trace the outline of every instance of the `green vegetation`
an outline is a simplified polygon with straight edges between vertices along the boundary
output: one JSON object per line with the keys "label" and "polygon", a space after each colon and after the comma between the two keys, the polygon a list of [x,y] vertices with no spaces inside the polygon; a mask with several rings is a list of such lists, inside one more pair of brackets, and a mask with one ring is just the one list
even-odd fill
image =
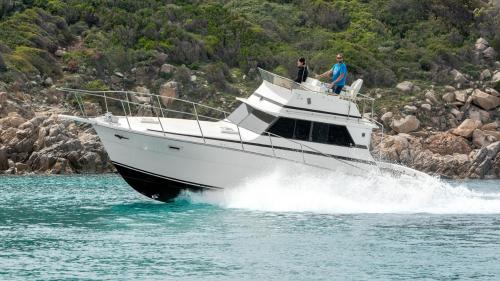
{"label": "green vegetation", "polygon": [[[255,75],[255,67],[259,66],[287,76],[294,76],[296,57],[303,56],[309,59],[310,69],[317,74],[331,67],[336,53],[343,52],[352,78],[362,77],[368,86],[390,87],[402,79],[442,82],[442,70],[456,68],[473,76],[479,75],[471,64],[471,46],[478,37],[484,36],[500,54],[500,20],[498,10],[477,0],[338,0],[334,1],[316,0],[230,0],[226,1],[170,0],[118,0],[112,1],[42,0],[0,1],[0,74],[8,72],[24,75],[61,76],[61,62],[65,70],[74,73],[82,69],[95,69],[93,80],[105,81],[116,71],[129,74],[134,67],[151,73],[150,66],[158,67],[165,62],[176,65],[180,72],[175,74],[181,84],[189,84],[189,77],[181,66],[206,72],[210,88],[208,92],[220,91],[230,94],[238,93],[232,85],[236,81],[230,71],[249,77],[251,82]],[[78,42],[77,35],[83,40],[77,48],[70,49],[58,63],[53,55],[59,47],[66,47]],[[169,75],[157,75],[159,79],[170,79]]]}

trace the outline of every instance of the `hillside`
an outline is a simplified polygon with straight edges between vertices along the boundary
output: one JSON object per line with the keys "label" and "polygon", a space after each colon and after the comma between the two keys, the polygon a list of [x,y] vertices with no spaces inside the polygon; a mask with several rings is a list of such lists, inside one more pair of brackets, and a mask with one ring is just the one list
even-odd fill
{"label": "hillside", "polygon": [[[392,134],[403,133],[394,125],[402,118],[414,114],[419,120],[421,130],[443,132],[456,128],[466,119],[482,118],[483,124],[498,123],[498,106],[484,108],[472,102],[472,95],[476,89],[496,99],[500,84],[495,78],[500,66],[500,9],[496,1],[464,0],[341,0],[337,1],[309,0],[227,0],[223,1],[129,0],[95,1],[58,0],[40,1],[24,0],[20,1],[0,1],[0,103],[0,118],[16,110],[25,120],[71,108],[75,103],[55,91],[53,85],[87,89],[123,89],[159,93],[203,102],[228,109],[232,107],[236,96],[246,96],[260,82],[255,68],[260,67],[291,78],[296,74],[295,63],[298,57],[306,57],[312,73],[322,73],[331,66],[337,53],[343,53],[349,70],[349,81],[362,77],[365,83],[364,92],[377,98],[376,117],[386,123]],[[5,148],[5,157],[16,163],[27,163],[35,148],[18,151]],[[474,144],[472,134],[463,136],[470,150],[484,148],[497,139],[493,135],[486,142]],[[0,140],[5,147],[10,147],[11,137]],[[453,92],[453,100],[445,101],[443,96]],[[465,91],[464,101],[454,99],[462,94],[456,91]],[[99,158],[105,158],[105,153],[99,149]],[[404,162],[399,156],[392,161]],[[3,132],[8,127],[4,121]],[[27,170],[39,170],[38,166]],[[452,115],[454,109],[460,112]]]}

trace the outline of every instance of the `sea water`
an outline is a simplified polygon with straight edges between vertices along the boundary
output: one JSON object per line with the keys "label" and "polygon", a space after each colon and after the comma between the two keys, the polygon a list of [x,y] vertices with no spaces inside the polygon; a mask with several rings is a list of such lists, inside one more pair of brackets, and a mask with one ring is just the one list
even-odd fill
{"label": "sea water", "polygon": [[150,200],[135,192],[118,175],[80,176],[0,176],[0,280],[416,280],[500,280],[500,181],[444,181],[428,178],[410,180],[376,176],[360,178],[339,174],[315,175],[278,170],[265,175],[246,179],[243,184],[223,191],[199,193],[184,192],[176,201],[167,204]]}

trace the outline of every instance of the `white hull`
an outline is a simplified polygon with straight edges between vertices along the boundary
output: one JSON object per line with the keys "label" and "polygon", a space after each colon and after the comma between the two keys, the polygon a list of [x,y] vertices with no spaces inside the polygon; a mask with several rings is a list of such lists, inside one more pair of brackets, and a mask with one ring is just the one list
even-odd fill
{"label": "white hull", "polygon": [[[281,151],[275,148],[276,154],[281,154],[287,158],[273,157],[269,148],[245,144],[245,150],[238,149],[239,143],[228,143],[224,148],[223,141],[217,144],[214,142],[206,144],[199,138],[168,136],[152,132],[150,133],[131,131],[121,128],[94,123],[95,128],[108,153],[110,158],[115,165],[119,165],[145,173],[175,181],[187,183],[189,187],[209,188],[230,188],[242,183],[245,179],[267,173],[278,167],[286,165],[298,165],[315,170],[329,170],[358,175],[377,170],[375,165],[338,160],[320,155],[303,154],[299,151]],[[304,156],[308,164],[302,162]],[[147,196],[155,197],[154,193]]]}

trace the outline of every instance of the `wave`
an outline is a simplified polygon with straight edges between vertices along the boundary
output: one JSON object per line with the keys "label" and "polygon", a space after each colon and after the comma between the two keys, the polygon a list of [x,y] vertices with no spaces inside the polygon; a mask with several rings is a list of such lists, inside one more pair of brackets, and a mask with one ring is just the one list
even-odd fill
{"label": "wave", "polygon": [[374,174],[363,177],[349,175],[341,173],[312,173],[308,171],[297,169],[292,170],[281,168],[262,176],[247,179],[240,185],[220,191],[208,191],[201,193],[194,193],[188,192],[183,195],[193,203],[207,203],[222,207],[275,212],[302,212],[347,214],[348,213],[424,213],[447,214],[486,214],[500,213],[500,190],[488,192],[473,189],[463,184],[455,187],[449,183],[433,177],[409,178],[396,178]]}

